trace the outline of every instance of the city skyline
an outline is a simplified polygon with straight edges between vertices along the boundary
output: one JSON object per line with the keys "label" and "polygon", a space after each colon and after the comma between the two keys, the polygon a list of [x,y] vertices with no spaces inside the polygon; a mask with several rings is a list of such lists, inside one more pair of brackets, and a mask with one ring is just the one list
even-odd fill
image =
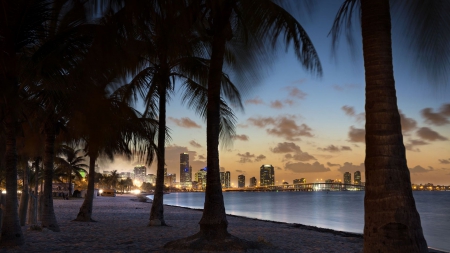
{"label": "city skyline", "polygon": [[[248,177],[258,175],[261,164],[272,164],[275,168],[278,180],[290,181],[296,178],[304,177],[309,179],[339,178],[346,170],[353,174],[357,170],[361,171],[361,179],[365,181],[364,163],[365,155],[365,116],[364,112],[365,98],[364,69],[359,29],[355,29],[355,44],[351,54],[343,40],[336,53],[331,52],[331,38],[327,36],[332,24],[333,19],[339,8],[339,1],[321,1],[317,9],[317,13],[309,19],[305,17],[298,17],[311,39],[318,53],[322,63],[324,74],[322,78],[317,78],[305,72],[297,61],[291,49],[286,54],[282,49],[269,63],[264,76],[255,81],[255,85],[241,95],[245,111],[235,110],[237,127],[233,145],[220,150],[220,166],[236,175],[243,174]],[[410,168],[412,183],[450,184],[450,101],[447,88],[437,89],[438,85],[430,81],[406,61],[411,59],[406,56],[402,43],[393,39],[394,73],[408,167]],[[177,173],[179,154],[183,152],[189,153],[191,167],[195,171],[206,166],[206,124],[198,115],[181,103],[181,93],[176,92],[167,107],[167,126],[170,130],[172,141],[166,144],[166,162],[169,172]],[[116,159],[117,165],[113,163],[111,167],[134,164]],[[153,174],[156,170],[156,162],[148,168]],[[237,177],[233,177],[232,182],[237,186]],[[141,106],[137,104],[137,109],[142,110]],[[314,17],[322,17],[320,21]]]}

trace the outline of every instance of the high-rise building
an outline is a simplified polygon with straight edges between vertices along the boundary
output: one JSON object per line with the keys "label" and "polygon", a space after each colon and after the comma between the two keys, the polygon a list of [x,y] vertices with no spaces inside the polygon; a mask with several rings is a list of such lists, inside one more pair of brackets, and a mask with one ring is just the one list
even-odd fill
{"label": "high-rise building", "polygon": [[200,168],[199,172],[195,173],[195,180],[197,183],[197,189],[206,189],[206,185],[207,169],[205,168],[201,169]]}
{"label": "high-rise building", "polygon": [[168,175],[164,176],[164,184],[167,186],[171,186],[175,184],[176,180],[176,174],[166,174]]}
{"label": "high-rise building", "polygon": [[225,183],[225,188],[230,188],[231,182],[231,178],[230,173],[231,172],[227,171],[225,173],[225,181],[224,179]]}
{"label": "high-rise building", "polygon": [[148,174],[146,177],[146,182],[151,183],[153,185],[155,185],[156,181],[156,175],[152,174]]}
{"label": "high-rise building", "polygon": [[222,172],[220,172],[220,177],[221,187],[224,188],[225,188],[225,172],[220,171]]}
{"label": "high-rise building", "polygon": [[134,167],[134,179],[139,181],[141,182],[145,182],[146,180],[147,170],[146,166],[142,165],[137,165],[139,166]]}
{"label": "high-rise building", "polygon": [[354,184],[357,185],[361,185],[361,173],[360,171],[356,171],[354,174]]}
{"label": "high-rise building", "polygon": [[351,173],[349,172],[345,172],[344,175],[344,184],[352,184],[351,177]]}
{"label": "high-rise building", "polygon": [[275,181],[274,172],[274,168],[273,166],[269,164],[265,164],[260,167],[260,186],[273,186]]}
{"label": "high-rise building", "polygon": [[164,176],[167,176],[167,168],[164,168]]}
{"label": "high-rise building", "polygon": [[293,184],[305,184],[306,183],[306,179],[305,178],[301,178],[299,179],[295,179],[293,180]]}
{"label": "high-rise building", "polygon": [[249,187],[256,187],[257,185],[257,181],[256,177],[252,177],[251,176],[250,181]]}
{"label": "high-rise building", "polygon": [[245,175],[238,175],[238,188],[244,188],[245,186]]}
{"label": "high-rise building", "polygon": [[192,170],[190,166],[189,165],[189,154],[187,153],[181,153],[180,156],[180,185],[186,187],[188,187],[190,184],[191,186],[192,178]]}

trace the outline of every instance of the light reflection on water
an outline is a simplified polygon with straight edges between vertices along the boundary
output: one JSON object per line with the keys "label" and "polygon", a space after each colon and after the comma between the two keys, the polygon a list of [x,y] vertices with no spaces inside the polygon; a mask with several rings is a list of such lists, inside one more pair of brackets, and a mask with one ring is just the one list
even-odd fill
{"label": "light reflection on water", "polygon": [[[223,193],[227,214],[243,216],[259,219],[301,224],[333,229],[335,230],[362,233],[364,220],[364,192],[341,191],[343,192],[229,192]],[[447,238],[449,233],[450,223],[450,192],[413,192],[417,208],[420,214],[425,237],[429,246],[450,251],[450,242]],[[164,204],[203,209],[204,203],[204,193],[171,193],[164,196]]]}

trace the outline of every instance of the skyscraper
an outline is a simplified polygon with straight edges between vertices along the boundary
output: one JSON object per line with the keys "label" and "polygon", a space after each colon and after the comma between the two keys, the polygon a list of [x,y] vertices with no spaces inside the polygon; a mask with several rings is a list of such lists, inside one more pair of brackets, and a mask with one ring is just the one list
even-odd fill
{"label": "skyscraper", "polygon": [[238,188],[244,188],[245,186],[245,175],[239,175],[238,178]]}
{"label": "skyscraper", "polygon": [[220,173],[220,177],[221,187],[224,188],[225,188],[225,172],[221,171]]}
{"label": "skyscraper", "polygon": [[274,185],[275,180],[274,175],[274,168],[273,166],[269,164],[265,164],[260,167],[260,186],[270,186]]}
{"label": "skyscraper", "polygon": [[187,153],[181,153],[180,156],[180,185],[185,187],[189,185],[191,185],[190,184],[192,180],[192,173],[191,168],[189,165],[189,154]]}
{"label": "skyscraper", "polygon": [[147,170],[146,166],[143,165],[139,165],[139,166],[134,167],[134,179],[139,181],[141,182],[145,182],[146,180]]}
{"label": "skyscraper", "polygon": [[257,181],[256,177],[252,177],[251,176],[250,181],[249,187],[256,187],[257,185]]}
{"label": "skyscraper", "polygon": [[230,188],[231,182],[230,172],[228,171],[226,171],[225,174],[225,188]]}
{"label": "skyscraper", "polygon": [[361,175],[360,171],[356,171],[354,174],[354,184],[357,185],[361,185]]}
{"label": "skyscraper", "polygon": [[350,184],[352,183],[351,178],[351,173],[349,172],[345,172],[344,175],[344,184]]}

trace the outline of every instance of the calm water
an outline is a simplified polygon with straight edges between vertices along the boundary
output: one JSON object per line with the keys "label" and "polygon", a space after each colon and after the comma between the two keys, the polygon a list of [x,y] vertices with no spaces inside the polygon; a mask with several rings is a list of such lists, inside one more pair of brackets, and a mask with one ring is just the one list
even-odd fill
{"label": "calm water", "polygon": [[[224,192],[226,212],[230,214],[268,220],[309,225],[343,231],[362,233],[364,220],[364,208],[363,204],[364,192],[248,192]],[[422,225],[428,246],[450,251],[450,210],[450,192],[414,192],[417,208],[421,217]],[[204,193],[171,193],[164,196],[164,204],[203,209]]]}

